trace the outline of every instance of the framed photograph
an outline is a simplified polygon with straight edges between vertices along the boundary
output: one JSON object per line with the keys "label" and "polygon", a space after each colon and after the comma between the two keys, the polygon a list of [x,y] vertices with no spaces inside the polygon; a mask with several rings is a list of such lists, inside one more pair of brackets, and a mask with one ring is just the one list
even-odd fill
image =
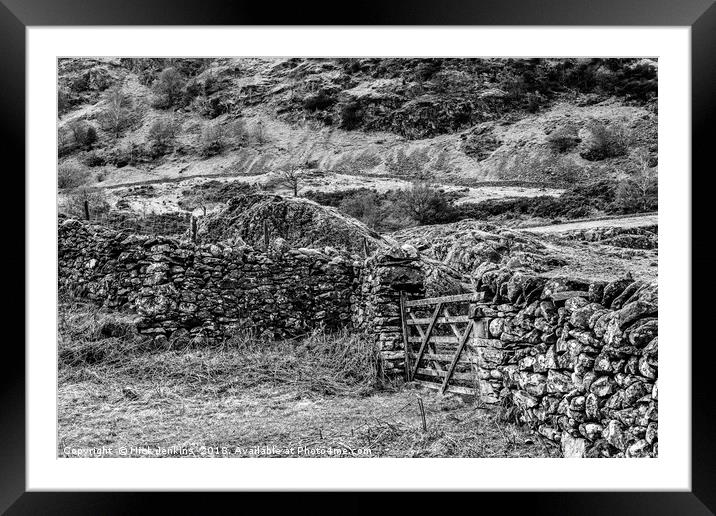
{"label": "framed photograph", "polygon": [[487,5],[462,2],[362,5],[349,26],[324,14],[328,6],[244,6],[213,2],[91,3],[1,0],[4,142],[25,172],[25,350],[14,349],[3,383],[3,485],[0,502],[7,514],[136,512],[164,492],[213,491],[468,491],[508,499],[511,508],[545,514],[565,507],[576,514],[711,514],[715,511],[711,342],[694,332],[709,305],[693,296],[699,261],[692,244],[698,222],[710,220],[701,187],[713,138],[716,9],[711,1],[664,2],[510,1]]}

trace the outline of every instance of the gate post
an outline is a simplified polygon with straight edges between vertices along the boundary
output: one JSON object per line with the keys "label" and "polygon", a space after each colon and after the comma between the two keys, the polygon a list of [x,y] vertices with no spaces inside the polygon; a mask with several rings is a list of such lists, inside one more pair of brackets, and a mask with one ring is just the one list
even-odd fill
{"label": "gate post", "polygon": [[408,338],[408,331],[406,317],[405,297],[406,298],[405,292],[401,289],[400,294],[400,312],[402,332],[404,350],[405,356],[404,360],[405,368],[405,381],[408,382],[411,380],[410,353]]}

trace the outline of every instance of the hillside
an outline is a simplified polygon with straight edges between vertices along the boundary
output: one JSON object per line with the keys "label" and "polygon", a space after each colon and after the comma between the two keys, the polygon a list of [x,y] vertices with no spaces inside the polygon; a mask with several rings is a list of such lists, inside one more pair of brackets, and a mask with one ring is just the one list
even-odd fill
{"label": "hillside", "polygon": [[305,174],[301,191],[331,192],[366,187],[379,193],[407,188],[417,178],[441,187],[460,203],[517,197],[558,196],[568,187],[601,179],[619,181],[633,173],[639,160],[657,164],[656,61],[626,59],[267,59],[263,58],[167,59],[61,59],[59,63],[58,118],[60,187],[88,186],[108,189],[110,206],[132,193],[118,187],[146,183],[163,184],[150,207],[157,212],[185,210],[176,200],[178,189],[191,189],[210,180],[248,182],[287,194],[290,190],[276,181],[276,170],[298,163]]}

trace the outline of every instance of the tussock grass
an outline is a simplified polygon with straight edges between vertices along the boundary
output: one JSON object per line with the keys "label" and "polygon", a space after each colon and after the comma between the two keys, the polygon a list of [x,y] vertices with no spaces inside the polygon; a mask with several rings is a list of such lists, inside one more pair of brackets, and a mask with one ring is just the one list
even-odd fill
{"label": "tussock grass", "polygon": [[377,389],[387,385],[378,349],[366,336],[346,332],[326,333],[318,329],[298,340],[269,341],[258,338],[249,333],[238,335],[217,346],[197,348],[190,345],[179,347],[171,340],[163,347],[156,347],[149,338],[135,333],[133,316],[108,312],[87,303],[65,301],[60,307],[59,322],[58,360],[61,373],[72,375],[78,367],[91,366],[108,377],[119,375],[141,379],[160,376],[167,381],[193,387],[210,384],[219,394],[235,387],[249,388],[262,384],[290,386],[303,393],[354,395],[366,395]]}
{"label": "tussock grass", "polygon": [[[289,448],[344,450],[344,456],[365,456],[355,451],[369,449],[371,457],[506,457],[557,456],[559,452],[517,426],[499,419],[499,410],[465,399],[390,384],[383,378],[380,358],[374,346],[361,335],[313,333],[296,340],[269,342],[243,334],[215,347],[179,347],[173,341],[160,348],[133,330],[131,315],[111,313],[79,302],[63,302],[60,311],[58,411],[58,456],[70,456],[65,447],[125,446],[130,447],[226,447],[229,457],[251,456],[250,447],[275,446]],[[417,396],[423,398],[428,431],[423,431]],[[258,456],[337,456],[271,453]]]}

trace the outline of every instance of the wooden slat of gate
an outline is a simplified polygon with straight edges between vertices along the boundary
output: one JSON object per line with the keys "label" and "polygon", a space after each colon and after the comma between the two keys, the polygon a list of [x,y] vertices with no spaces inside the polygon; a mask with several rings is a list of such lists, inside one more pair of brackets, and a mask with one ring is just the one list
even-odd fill
{"label": "wooden slat of gate", "polygon": [[[460,340],[458,337],[452,336],[434,336],[429,340],[433,343],[455,344],[459,344]],[[417,337],[409,337],[408,341],[412,343],[422,343],[423,338]]]}
{"label": "wooden slat of gate", "polygon": [[427,298],[407,301],[405,305],[407,307],[428,306],[439,303],[444,303],[462,301],[480,301],[484,293],[466,293],[468,294],[463,294],[430,298]]}
{"label": "wooden slat of gate", "polygon": [[441,388],[441,393],[443,393],[447,390],[448,383],[453,375],[456,366],[474,325],[474,323],[469,323],[465,329],[453,359],[449,367]]}
{"label": "wooden slat of gate", "polygon": [[[409,342],[421,342],[422,344],[422,340],[425,336],[425,333],[420,325],[414,325],[420,335],[420,338],[415,340],[408,339]],[[429,340],[428,345],[433,352],[433,353],[437,353],[436,345],[434,341],[435,337]],[[440,370],[444,369],[441,364],[437,362],[433,362],[433,366]],[[410,317],[412,321],[415,321],[416,319],[412,313],[413,312],[409,312]],[[425,324],[429,324],[432,319],[426,319],[427,323]],[[438,322],[436,322],[437,325],[442,317],[438,317]]]}
{"label": "wooden slat of gate", "polygon": [[[443,378],[447,376],[447,371],[436,371],[432,369],[418,368],[417,373],[422,375],[436,377],[441,377]],[[471,373],[458,373],[456,372],[452,374],[451,378],[461,380],[471,381],[475,380],[475,376]]]}
{"label": "wooden slat of gate", "polygon": [[434,328],[443,306],[443,302],[438,302],[433,315],[432,319],[424,336],[418,353],[411,377],[412,380],[414,378],[420,362],[422,358]]}
{"label": "wooden slat of gate", "polygon": [[[439,317],[437,323],[441,324],[446,323],[465,323],[471,320],[465,315],[458,315],[460,316]],[[430,323],[431,318],[417,318],[413,317],[410,321],[406,321],[408,325],[426,325]]]}

